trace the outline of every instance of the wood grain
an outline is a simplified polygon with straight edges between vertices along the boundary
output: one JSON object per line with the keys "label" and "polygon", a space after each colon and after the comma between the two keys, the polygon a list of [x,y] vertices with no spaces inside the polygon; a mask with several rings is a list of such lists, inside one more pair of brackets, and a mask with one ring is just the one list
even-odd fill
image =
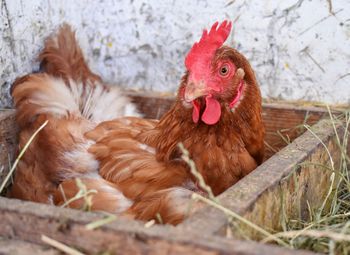
{"label": "wood grain", "polygon": [[10,164],[12,163],[14,159],[17,146],[17,137],[18,129],[15,123],[15,110],[0,110],[0,184],[2,182],[8,172]]}
{"label": "wood grain", "polygon": [[50,248],[46,246],[41,245],[33,244],[32,243],[19,240],[8,239],[0,237],[0,254],[5,254],[22,255],[26,254],[45,255],[58,255],[62,254],[62,253],[52,248]]}
{"label": "wood grain", "polygon": [[88,254],[95,254],[105,252],[110,252],[110,254],[202,254],[206,255],[225,254],[255,255],[262,254],[277,255],[281,254],[292,255],[305,255],[313,253],[301,251],[296,252],[291,250],[271,245],[264,245],[252,242],[229,239],[208,235],[203,232],[199,232],[195,229],[188,231],[181,228],[175,228],[171,226],[166,226],[156,225],[150,228],[145,228],[144,223],[120,218],[115,221],[96,230],[86,230],[85,225],[96,220],[98,220],[105,216],[103,213],[88,213],[70,209],[60,208],[42,204],[38,204],[16,200],[10,200],[6,198],[0,198],[0,236],[13,239],[19,239],[38,244],[42,244],[41,239],[42,234],[68,245]]}

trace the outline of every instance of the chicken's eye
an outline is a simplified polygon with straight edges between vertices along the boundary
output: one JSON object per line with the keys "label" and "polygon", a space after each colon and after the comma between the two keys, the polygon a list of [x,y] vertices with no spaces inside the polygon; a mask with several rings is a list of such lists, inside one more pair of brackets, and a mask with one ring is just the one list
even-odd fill
{"label": "chicken's eye", "polygon": [[220,69],[219,71],[220,75],[224,77],[228,75],[229,71],[229,66],[227,65],[223,65]]}

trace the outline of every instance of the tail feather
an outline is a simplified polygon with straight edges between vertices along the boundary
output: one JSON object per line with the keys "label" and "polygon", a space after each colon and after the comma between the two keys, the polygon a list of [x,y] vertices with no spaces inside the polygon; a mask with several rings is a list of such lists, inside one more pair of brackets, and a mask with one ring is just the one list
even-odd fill
{"label": "tail feather", "polygon": [[60,118],[69,116],[82,117],[96,123],[117,118],[125,115],[132,116],[139,116],[135,106],[131,103],[127,97],[123,96],[117,87],[109,87],[104,84],[99,76],[91,72],[85,60],[81,49],[76,41],[75,34],[68,24],[63,24],[60,28],[56,35],[53,35],[46,40],[45,46],[39,56],[41,64],[42,73],[27,75],[16,80],[12,87],[12,95],[17,109],[18,121],[22,127],[29,123],[39,114],[48,114],[55,117]]}
{"label": "tail feather", "polygon": [[68,24],[63,24],[60,28],[57,34],[48,38],[45,43],[45,46],[39,57],[41,69],[45,72],[56,77],[61,77],[67,82],[71,79],[75,81],[83,82],[84,83],[88,81],[93,83],[96,81],[101,81],[100,77],[92,72],[88,66],[85,60],[81,49],[79,46],[75,37],[75,33]]}

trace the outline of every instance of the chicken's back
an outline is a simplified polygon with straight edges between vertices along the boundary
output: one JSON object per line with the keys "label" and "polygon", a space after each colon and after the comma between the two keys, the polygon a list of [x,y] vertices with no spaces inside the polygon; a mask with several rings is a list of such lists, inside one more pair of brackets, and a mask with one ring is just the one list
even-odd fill
{"label": "chicken's back", "polygon": [[[155,148],[145,140],[152,140],[156,134],[153,132],[158,121],[129,117],[104,122],[85,134],[87,138],[96,142],[88,149],[99,162],[99,175],[81,179],[81,183],[90,191],[98,191],[92,197],[90,210],[101,210],[113,213],[121,213],[130,217],[147,221],[159,217],[161,222],[176,224],[182,221],[190,208],[192,191],[197,190],[185,163],[177,162],[163,162],[157,160]],[[76,194],[79,189],[79,183],[72,180],[62,181],[60,187],[54,195],[54,203],[60,205],[64,204]],[[74,208],[82,208],[86,202],[84,198],[80,198],[67,206]],[[125,205],[130,205],[127,209]],[[102,201],[110,201],[105,203]]]}

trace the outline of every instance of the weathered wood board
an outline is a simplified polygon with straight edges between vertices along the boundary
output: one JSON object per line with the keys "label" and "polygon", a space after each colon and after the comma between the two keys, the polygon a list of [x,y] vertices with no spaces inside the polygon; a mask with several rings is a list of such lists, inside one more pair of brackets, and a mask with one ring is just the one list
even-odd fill
{"label": "weathered wood board", "polygon": [[[4,198],[0,198],[0,236],[42,244],[40,237],[43,234],[75,247],[87,253],[109,251],[113,253],[160,254],[310,254],[302,251],[291,251],[280,247],[232,239],[225,236],[228,220],[222,212],[206,205],[197,211],[184,222],[176,227],[158,225],[145,229],[144,223],[121,218],[99,229],[91,231],[85,229],[85,224],[101,218],[103,214],[84,212]],[[263,104],[263,116],[267,132],[266,141],[269,149],[266,161],[253,172],[218,197],[222,205],[263,227],[277,230],[281,228],[281,213],[283,209],[286,217],[306,217],[305,208],[307,201],[313,207],[318,207],[328,191],[330,172],[315,166],[315,162],[329,165],[330,159],[323,144],[326,145],[335,163],[340,155],[335,140],[335,131],[329,121],[325,120],[319,122],[311,128],[318,137],[301,127],[305,124],[313,125],[328,113],[320,108],[308,108],[277,104]],[[8,159],[6,155],[13,155],[15,148],[17,130],[14,121],[14,112],[10,110],[6,112],[0,112],[0,133],[1,151],[0,164],[4,166]],[[158,118],[170,107],[174,100],[172,97],[130,93],[132,98],[146,118]],[[253,237],[257,234],[249,229],[245,229]],[[341,133],[341,128],[337,126],[337,131]]]}
{"label": "weathered wood board", "polygon": [[53,207],[48,205],[31,203],[13,199],[0,198],[0,235],[7,238],[18,239],[40,244],[42,234],[90,254],[96,254],[104,252],[109,252],[113,254],[227,254],[254,255],[262,254],[277,255],[283,254],[290,255],[309,254],[311,253],[301,251],[296,253],[290,250],[271,245],[263,245],[253,242],[234,240],[208,235],[204,232],[199,232],[195,229],[190,230],[186,230],[180,227],[156,225],[146,229],[143,222],[119,219],[96,230],[86,230],[86,224],[103,218],[105,214],[99,213],[88,213],[70,209]]}
{"label": "weathered wood board", "polygon": [[53,248],[49,248],[41,245],[35,244],[32,243],[19,240],[10,239],[2,238],[0,236],[0,254],[19,255],[31,254],[40,255],[60,255],[61,253],[55,249]]}
{"label": "weathered wood board", "polygon": [[0,182],[1,184],[6,175],[10,167],[10,164],[13,162],[15,155],[17,140],[17,134],[18,130],[15,121],[15,117],[14,110],[0,110]]}

